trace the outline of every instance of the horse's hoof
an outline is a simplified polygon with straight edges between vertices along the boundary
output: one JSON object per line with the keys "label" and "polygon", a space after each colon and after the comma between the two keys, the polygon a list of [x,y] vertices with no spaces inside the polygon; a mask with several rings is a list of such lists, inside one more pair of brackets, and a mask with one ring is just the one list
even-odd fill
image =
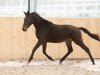
{"label": "horse's hoof", "polygon": [[62,62],[62,61],[60,61],[59,63],[61,66]]}
{"label": "horse's hoof", "polygon": [[31,61],[26,62],[29,64],[30,62]]}
{"label": "horse's hoof", "polygon": [[53,61],[55,61],[54,59]]}
{"label": "horse's hoof", "polygon": [[51,61],[56,61],[53,59],[51,59]]}
{"label": "horse's hoof", "polygon": [[92,64],[95,65],[95,63]]}
{"label": "horse's hoof", "polygon": [[32,60],[28,60],[27,64],[29,64],[31,61]]}

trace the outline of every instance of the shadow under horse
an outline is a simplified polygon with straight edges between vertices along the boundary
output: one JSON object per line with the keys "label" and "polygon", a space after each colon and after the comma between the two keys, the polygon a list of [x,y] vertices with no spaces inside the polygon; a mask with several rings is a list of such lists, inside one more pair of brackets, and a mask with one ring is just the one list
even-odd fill
{"label": "shadow under horse", "polygon": [[81,27],[77,27],[70,25],[57,25],[45,19],[40,16],[35,12],[30,13],[29,11],[23,13],[25,14],[24,23],[22,29],[23,31],[27,31],[28,28],[33,24],[36,30],[36,36],[38,40],[37,44],[35,46],[32,51],[31,55],[28,61],[28,64],[32,59],[34,54],[38,47],[40,47],[42,44],[43,50],[44,55],[46,55],[48,59],[52,60],[53,61],[52,57],[47,54],[46,51],[47,44],[48,42],[53,43],[58,43],[65,42],[68,49],[68,52],[61,58],[60,63],[61,64],[69,54],[73,52],[72,43],[72,41],[76,44],[80,46],[83,50],[87,52],[94,66],[94,63],[95,65],[94,60],[91,54],[89,49],[83,42],[82,35],[80,30],[84,31],[86,33],[91,37],[96,40],[100,41],[100,37],[96,34],[93,34],[89,32],[86,28]]}

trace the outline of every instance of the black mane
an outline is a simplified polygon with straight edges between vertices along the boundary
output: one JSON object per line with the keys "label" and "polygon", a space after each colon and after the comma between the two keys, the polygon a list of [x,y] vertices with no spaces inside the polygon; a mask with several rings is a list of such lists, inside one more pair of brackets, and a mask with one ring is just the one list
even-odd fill
{"label": "black mane", "polygon": [[43,22],[47,24],[53,24],[53,23],[41,17],[41,16],[36,12],[31,13],[33,14],[40,18],[42,21]]}

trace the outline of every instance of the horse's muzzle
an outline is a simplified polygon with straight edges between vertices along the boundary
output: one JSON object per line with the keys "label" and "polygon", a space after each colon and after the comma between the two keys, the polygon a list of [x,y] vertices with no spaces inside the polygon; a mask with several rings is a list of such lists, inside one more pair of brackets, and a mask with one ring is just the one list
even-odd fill
{"label": "horse's muzzle", "polygon": [[22,29],[23,31],[27,31],[28,30],[23,27]]}

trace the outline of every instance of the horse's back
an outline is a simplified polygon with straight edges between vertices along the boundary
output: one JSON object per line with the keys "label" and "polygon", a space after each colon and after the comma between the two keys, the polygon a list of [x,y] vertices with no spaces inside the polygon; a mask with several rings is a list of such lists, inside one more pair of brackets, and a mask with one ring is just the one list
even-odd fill
{"label": "horse's back", "polygon": [[55,28],[57,28],[63,32],[63,33],[68,34],[69,34],[74,31],[75,32],[80,32],[79,28],[75,26],[71,25],[55,25]]}
{"label": "horse's back", "polygon": [[[47,30],[46,29],[47,33],[47,38],[49,42],[56,42],[54,43],[58,42],[62,42],[66,40],[66,39],[70,39],[70,33],[74,28],[74,26],[70,26],[69,24],[69,26],[65,25],[54,25],[50,26],[46,28]],[[77,28],[76,27],[76,29],[77,29]]]}
{"label": "horse's back", "polygon": [[[39,36],[45,37],[47,42],[59,43],[64,41],[68,39],[71,39],[71,34],[76,34],[81,31],[79,30],[80,29],[76,27],[71,25],[49,25],[51,26],[47,26],[43,28],[39,31]],[[73,32],[74,32],[75,33],[73,33]]]}

